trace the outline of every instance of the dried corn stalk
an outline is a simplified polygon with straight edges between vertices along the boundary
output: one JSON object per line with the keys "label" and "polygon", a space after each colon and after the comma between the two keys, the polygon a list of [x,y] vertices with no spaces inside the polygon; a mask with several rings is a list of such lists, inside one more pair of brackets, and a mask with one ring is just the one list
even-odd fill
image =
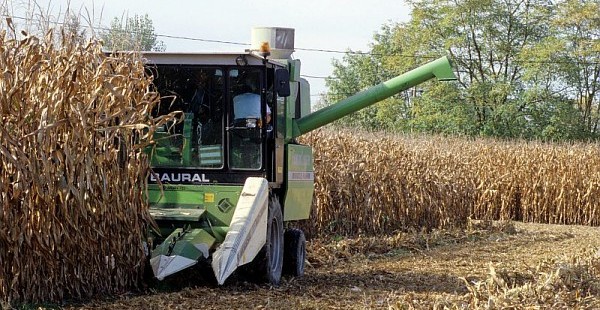
{"label": "dried corn stalk", "polygon": [[43,40],[23,33],[23,40],[13,40],[17,35],[3,31],[0,35],[0,116],[2,123],[0,130],[0,303],[61,301],[67,298],[83,298],[131,289],[140,283],[145,259],[141,241],[151,220],[145,201],[147,162],[142,150],[154,128],[149,112],[158,101],[157,93],[153,92],[139,55],[123,55],[112,57],[104,55],[99,44],[93,43],[82,46],[63,34],[58,45],[50,32]]}
{"label": "dried corn stalk", "polygon": [[447,165],[447,170],[433,169],[422,153],[427,150],[422,146],[414,145],[403,138],[385,134],[371,134],[356,132],[332,132],[320,130],[303,137],[303,142],[313,146],[315,159],[315,196],[312,220],[306,228],[310,234],[321,234],[334,233],[345,234],[390,232],[396,230],[459,227],[466,225],[474,198],[468,182],[460,182],[463,177],[454,173],[451,160],[442,156],[436,159],[440,165]]}
{"label": "dried corn stalk", "polygon": [[383,133],[345,132],[334,132],[324,129],[304,136],[302,141],[314,147],[316,188],[312,219],[306,228],[312,234],[339,233],[343,234],[374,233],[397,230],[464,226],[469,216],[480,219],[510,219],[532,222],[568,224],[600,225],[600,149],[597,143],[552,144],[536,142],[505,142],[486,139],[470,139],[422,136],[408,136]]}
{"label": "dried corn stalk", "polygon": [[597,248],[580,253],[574,254],[570,253],[558,258],[547,259],[541,262],[537,266],[529,268],[524,274],[515,273],[511,270],[497,270],[490,264],[488,278],[484,281],[470,282],[463,278],[469,294],[465,295],[470,309],[535,309],[544,308],[549,306],[554,309],[598,309],[600,303],[597,297],[600,292],[600,256]]}

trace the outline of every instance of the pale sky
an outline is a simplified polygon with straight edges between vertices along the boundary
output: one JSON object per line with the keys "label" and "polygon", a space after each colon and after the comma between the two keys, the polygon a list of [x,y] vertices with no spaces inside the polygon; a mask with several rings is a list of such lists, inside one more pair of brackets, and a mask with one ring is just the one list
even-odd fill
{"label": "pale sky", "polygon": [[[246,43],[250,43],[250,35],[252,26],[267,26],[295,28],[295,47],[300,48],[307,48],[333,50],[368,50],[374,34],[386,23],[407,21],[410,13],[409,8],[402,0],[304,0],[276,1],[254,0],[250,1],[234,0],[181,0],[177,1],[157,0],[56,0],[50,1],[36,0],[39,5],[50,9],[53,14],[63,13],[69,4],[72,11],[86,13],[82,8],[86,7],[94,19],[94,25],[108,26],[114,17],[141,15],[147,14],[153,22],[156,34]],[[332,72],[332,58],[342,59],[343,54],[303,51],[297,51],[292,55],[302,62],[301,74],[315,76],[329,76]],[[166,52],[221,51],[243,51],[247,46],[223,44],[159,37],[166,45]],[[307,78],[311,85],[311,93],[316,94],[326,91],[324,79]],[[29,3],[34,2],[29,0],[13,0],[13,3]]]}

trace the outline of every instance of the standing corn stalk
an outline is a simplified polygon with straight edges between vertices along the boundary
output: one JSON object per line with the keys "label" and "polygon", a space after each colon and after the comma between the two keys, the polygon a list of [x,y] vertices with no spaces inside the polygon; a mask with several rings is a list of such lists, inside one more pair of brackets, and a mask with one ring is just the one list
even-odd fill
{"label": "standing corn stalk", "polygon": [[0,116],[2,123],[0,130],[0,303],[56,301],[72,298],[82,298],[130,289],[140,283],[145,262],[144,251],[141,242],[151,221],[145,201],[147,163],[143,150],[157,124],[166,120],[151,119],[150,112],[158,102],[158,94],[152,91],[151,80],[146,76],[140,56],[133,54],[110,57],[102,53],[100,44],[93,42],[83,46],[64,33],[57,41],[50,32],[42,39],[22,33],[22,40],[11,39],[17,36],[9,19],[10,32],[3,31],[0,35]]}
{"label": "standing corn stalk", "polygon": [[436,149],[435,141],[424,139],[414,139],[383,133],[369,133],[353,131],[341,132],[333,132],[323,129],[303,136],[302,141],[312,146],[315,154],[315,189],[314,206],[311,216],[313,220],[306,224],[305,230],[311,235],[344,234],[379,234],[397,230],[460,227],[465,226],[474,202],[474,193],[467,176],[462,176],[453,167],[453,159],[443,155],[443,150]]}
{"label": "standing corn stalk", "polygon": [[323,129],[302,137],[304,142],[314,147],[315,157],[315,206],[311,215],[312,221],[304,228],[311,234],[350,234],[365,233],[378,234],[396,230],[441,228],[466,225],[468,217],[490,220],[508,219],[532,222],[563,224],[600,225],[600,149],[598,143],[579,143],[559,144],[517,141],[497,141],[490,139],[469,139],[444,137],[396,135],[382,132],[370,133],[352,131],[333,132]]}

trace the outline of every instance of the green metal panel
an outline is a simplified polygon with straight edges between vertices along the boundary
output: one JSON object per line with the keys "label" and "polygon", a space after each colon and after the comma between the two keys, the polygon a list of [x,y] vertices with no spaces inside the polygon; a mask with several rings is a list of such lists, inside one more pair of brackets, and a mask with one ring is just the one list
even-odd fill
{"label": "green metal panel", "polygon": [[150,211],[151,216],[156,220],[169,220],[192,221],[199,221],[201,216],[205,213],[205,209],[198,209],[168,208],[151,208]]}
{"label": "green metal panel", "polygon": [[[154,134],[154,140],[158,143],[153,147],[148,147],[146,150],[150,155],[152,166],[160,166],[164,167],[171,166],[191,166],[191,160],[192,124],[193,114],[189,113],[185,113],[183,124],[183,129],[182,134],[178,135],[171,132],[159,131]],[[164,128],[159,129],[164,131]]]}
{"label": "green metal panel", "polygon": [[290,77],[290,81],[298,81],[300,80],[300,76],[301,62],[299,59],[293,59],[295,60],[290,60],[288,61],[289,67]]}
{"label": "green metal panel", "polygon": [[303,117],[309,115],[311,112],[311,106],[310,89],[310,85],[307,80],[303,79],[302,78],[299,82],[300,94],[300,116],[298,117]]}
{"label": "green metal panel", "polygon": [[162,192],[159,185],[151,183],[148,187],[150,211],[162,215],[156,219],[167,220],[196,220],[202,214],[198,214],[189,210],[205,210],[211,221],[211,225],[218,226],[228,226],[231,221],[235,207],[243,186],[217,185],[164,185]]}
{"label": "green metal panel", "polygon": [[287,169],[285,178],[287,185],[283,209],[284,213],[284,221],[307,219],[309,218],[314,190],[314,174],[312,149],[310,146],[302,145],[288,144],[286,147],[286,165]]}
{"label": "green metal panel", "polygon": [[285,98],[285,115],[286,119],[285,124],[286,127],[285,132],[285,141],[288,142],[292,138],[293,130],[294,125],[293,120],[295,116],[295,105],[296,99],[298,95],[299,89],[299,82],[290,82],[290,96]]}
{"label": "green metal panel", "polygon": [[328,124],[342,117],[371,105],[409,88],[435,77],[439,80],[455,80],[456,78],[453,73],[451,63],[447,57],[443,57],[389,80],[363,91],[330,106],[324,108],[299,119],[295,123],[292,136],[296,137]]}

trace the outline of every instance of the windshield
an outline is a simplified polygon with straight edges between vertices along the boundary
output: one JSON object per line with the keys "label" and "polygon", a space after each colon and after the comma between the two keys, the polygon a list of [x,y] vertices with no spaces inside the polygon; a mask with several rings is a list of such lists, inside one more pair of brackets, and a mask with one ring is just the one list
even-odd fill
{"label": "windshield", "polygon": [[161,96],[160,104],[153,112],[153,116],[164,115],[174,111],[182,111],[185,116],[183,122],[168,124],[156,130],[154,137],[155,144],[150,153],[152,167],[186,167],[208,169],[222,169],[226,167],[235,170],[250,170],[254,171],[262,169],[264,160],[264,150],[263,133],[271,134],[271,109],[263,101],[265,90],[263,84],[264,74],[262,68],[252,67],[237,67],[225,68],[172,65],[159,65],[149,69],[154,77],[154,84]]}
{"label": "windshield", "polygon": [[157,166],[175,167],[190,166],[219,169],[223,167],[223,131],[224,82],[223,71],[218,68],[208,68],[173,66],[158,66],[153,73],[155,78],[154,83],[161,96],[161,103],[154,111],[153,115],[163,115],[173,111],[182,111],[186,114],[184,121],[180,123],[167,125],[158,129],[155,135],[156,146],[152,152],[152,165]]}

